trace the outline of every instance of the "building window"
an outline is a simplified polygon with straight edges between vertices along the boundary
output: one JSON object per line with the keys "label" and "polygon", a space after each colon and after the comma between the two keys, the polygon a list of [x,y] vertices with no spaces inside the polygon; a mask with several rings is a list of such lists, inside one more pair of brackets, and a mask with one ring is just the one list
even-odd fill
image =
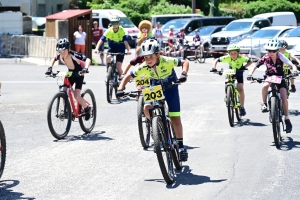
{"label": "building window", "polygon": [[40,17],[45,17],[46,15],[46,5],[44,4],[38,4],[37,16]]}
{"label": "building window", "polygon": [[57,12],[59,12],[63,11],[63,4],[57,4]]}

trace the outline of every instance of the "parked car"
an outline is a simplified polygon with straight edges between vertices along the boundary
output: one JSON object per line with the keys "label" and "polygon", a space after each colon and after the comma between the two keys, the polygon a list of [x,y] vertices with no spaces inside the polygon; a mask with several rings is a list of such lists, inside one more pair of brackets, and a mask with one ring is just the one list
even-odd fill
{"label": "parked car", "polygon": [[272,12],[268,13],[265,13],[257,15],[251,18],[260,18],[269,19],[269,22],[270,20],[272,26],[298,26],[295,14],[292,12]]}
{"label": "parked car", "polygon": [[174,19],[191,18],[203,18],[204,16],[200,14],[165,14],[161,15],[151,15],[150,17],[150,21],[151,21],[153,28],[154,26],[155,28],[158,21],[161,25],[162,26],[168,22],[169,21]]}
{"label": "parked car", "polygon": [[269,26],[271,27],[266,27],[261,29],[245,39],[237,43],[237,45],[241,48],[240,52],[244,54],[249,54],[250,52],[252,56],[253,55],[257,57],[260,57],[267,53],[264,47],[264,46],[269,40],[273,38],[277,38],[284,34],[286,31],[296,28],[292,26]]}
{"label": "parked car", "polygon": [[[292,49],[288,51],[292,54],[300,60],[300,43],[297,43],[299,44],[294,45]],[[298,63],[293,62],[293,63],[298,65]]]}
{"label": "parked car", "polygon": [[163,35],[165,38],[168,37],[168,33],[171,25],[175,26],[174,27],[174,31],[175,33],[179,32],[181,28],[184,28],[185,29],[185,33],[186,35],[190,33],[194,30],[201,27],[205,26],[216,25],[226,25],[235,19],[234,17],[207,17],[203,18],[196,18],[178,19],[172,20],[168,22],[163,26],[162,27]]}
{"label": "parked car", "polygon": [[204,50],[208,51],[210,47],[210,38],[211,34],[218,32],[219,32],[226,26],[224,25],[217,25],[213,26],[205,26],[197,29],[193,31],[187,35],[186,34],[185,40],[188,41],[189,45],[193,40],[194,35],[195,37],[196,32],[198,32],[202,40],[202,45],[204,46]]}
{"label": "parked car", "polygon": [[[221,52],[226,52],[227,48],[230,43],[237,43],[246,38],[250,35],[259,30],[262,28],[271,26],[270,20],[266,19],[244,18],[246,19],[241,19],[235,20],[231,22],[221,31],[217,33],[211,35],[211,49],[212,51]],[[215,55],[216,58],[219,55]]]}
{"label": "parked car", "polygon": [[278,40],[285,40],[288,44],[288,48],[286,49],[291,49],[295,47],[293,46],[300,44],[300,26],[298,26],[298,27],[289,32],[288,34],[278,38],[280,39]]}

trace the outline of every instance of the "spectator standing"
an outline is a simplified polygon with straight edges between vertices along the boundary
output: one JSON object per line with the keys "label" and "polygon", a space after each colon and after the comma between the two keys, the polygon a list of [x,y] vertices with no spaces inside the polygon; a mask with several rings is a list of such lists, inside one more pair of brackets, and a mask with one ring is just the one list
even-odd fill
{"label": "spectator standing", "polygon": [[75,51],[79,53],[85,54],[85,48],[86,34],[83,30],[81,25],[78,26],[78,31],[74,32],[73,37],[75,41],[74,44],[75,42]]}
{"label": "spectator standing", "polygon": [[161,45],[162,45],[162,41],[163,35],[161,28],[161,26],[160,22],[157,22],[156,28],[154,28],[152,33],[153,35],[157,40],[160,44]]}
{"label": "spectator standing", "polygon": [[[92,29],[93,41],[96,45],[102,36],[103,34],[103,29],[99,27],[98,26],[98,22],[96,21],[94,21],[93,24],[94,27]],[[104,53],[103,55],[104,49],[104,43],[102,43],[102,44],[99,49],[98,48],[100,54],[101,64],[103,66],[105,66],[105,64],[103,60],[104,60]]]}

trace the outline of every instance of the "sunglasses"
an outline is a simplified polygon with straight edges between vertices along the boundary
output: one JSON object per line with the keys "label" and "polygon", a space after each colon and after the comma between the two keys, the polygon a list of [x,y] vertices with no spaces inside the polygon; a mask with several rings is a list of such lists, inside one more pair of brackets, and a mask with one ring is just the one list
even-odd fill
{"label": "sunglasses", "polygon": [[118,25],[120,23],[118,22],[111,22],[112,25]]}
{"label": "sunglasses", "polygon": [[266,50],[270,53],[276,53],[278,51],[276,50]]}

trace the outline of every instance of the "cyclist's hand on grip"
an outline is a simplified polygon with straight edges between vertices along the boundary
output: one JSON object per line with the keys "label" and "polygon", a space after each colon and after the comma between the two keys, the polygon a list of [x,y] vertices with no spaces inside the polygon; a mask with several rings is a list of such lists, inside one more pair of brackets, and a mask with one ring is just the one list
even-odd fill
{"label": "cyclist's hand on grip", "polygon": [[217,69],[215,68],[213,68],[209,71],[212,72],[217,72]]}
{"label": "cyclist's hand on grip", "polygon": [[127,55],[131,55],[131,51],[127,51]]}
{"label": "cyclist's hand on grip", "polygon": [[178,78],[179,82],[184,83],[182,82],[186,82],[187,78],[187,75],[185,71],[184,70],[181,74],[180,78],[179,79]]}
{"label": "cyclist's hand on grip", "polygon": [[51,65],[45,73],[45,75],[51,75],[52,73],[52,68]]}
{"label": "cyclist's hand on grip", "polygon": [[295,70],[297,71],[293,71],[293,76],[298,76],[299,75],[299,71]]}
{"label": "cyclist's hand on grip", "polygon": [[94,52],[95,54],[99,54],[99,50],[95,49]]}
{"label": "cyclist's hand on grip", "polygon": [[117,97],[119,98],[124,96],[125,94],[126,93],[122,90],[118,90],[116,94]]}
{"label": "cyclist's hand on grip", "polygon": [[252,80],[252,75],[248,75],[247,78],[248,81],[252,81],[253,79]]}
{"label": "cyclist's hand on grip", "polygon": [[81,74],[84,74],[88,72],[88,68],[84,68],[81,70]]}

